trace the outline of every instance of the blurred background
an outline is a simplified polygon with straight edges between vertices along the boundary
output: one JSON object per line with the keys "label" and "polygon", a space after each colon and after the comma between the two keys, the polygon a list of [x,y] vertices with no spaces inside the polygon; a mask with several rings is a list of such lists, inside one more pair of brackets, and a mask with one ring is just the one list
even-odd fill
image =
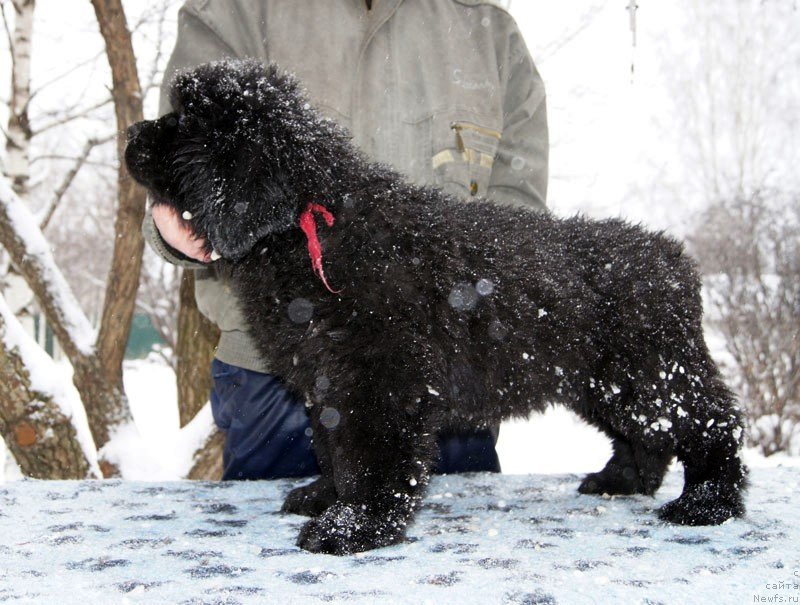
{"label": "blurred background", "polygon": [[[155,117],[162,73],[175,41],[179,0],[121,1],[132,42],[132,59],[114,2],[64,2],[60,0],[1,0],[4,32],[0,33],[0,198],[5,209],[0,219],[0,288],[2,293],[0,427],[6,446],[0,448],[2,478],[116,475],[134,479],[210,478],[219,472],[219,445],[207,406],[207,362],[187,351],[188,339],[210,330],[194,315],[179,316],[181,274],[146,249],[115,252],[115,243],[133,228],[123,218],[141,201],[118,171],[118,119],[136,114],[137,98],[145,117]],[[551,143],[548,205],[555,214],[619,217],[683,238],[703,269],[707,341],[749,417],[748,458],[753,463],[783,463],[800,455],[800,130],[800,10],[794,0],[575,1],[567,3],[516,0],[503,2],[517,22],[546,85]],[[559,409],[542,416],[502,426],[499,447],[504,473],[599,471],[610,449],[605,438]],[[136,303],[123,310],[127,289],[133,287]],[[128,86],[135,74],[139,88]]]}

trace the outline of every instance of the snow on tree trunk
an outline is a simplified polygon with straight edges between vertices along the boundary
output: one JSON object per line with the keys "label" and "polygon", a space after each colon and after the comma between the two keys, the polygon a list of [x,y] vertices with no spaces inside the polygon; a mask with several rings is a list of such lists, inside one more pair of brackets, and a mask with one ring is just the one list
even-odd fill
{"label": "snow on tree trunk", "polygon": [[[0,178],[0,242],[7,250],[15,267],[32,289],[62,349],[72,364],[74,371],[73,380],[83,402],[95,444],[102,449],[115,429],[133,421],[123,390],[121,380],[112,382],[106,378],[95,345],[95,333],[54,261],[48,243],[39,229],[34,217],[4,181]],[[110,467],[103,472],[114,472]]]}
{"label": "snow on tree trunk", "polygon": [[223,451],[225,436],[222,431],[216,430],[207,439],[204,444],[197,452],[194,457],[194,463],[187,476],[188,479],[195,480],[221,480],[223,469]]}
{"label": "snow on tree trunk", "polygon": [[31,46],[35,0],[16,0],[12,3],[15,13],[15,23],[11,41],[11,90],[7,131],[5,173],[17,195],[26,200],[29,191],[30,169],[29,147],[32,136],[28,112],[30,98],[31,64]]}
{"label": "snow on tree trunk", "polygon": [[52,360],[27,334],[0,296],[0,433],[23,473],[33,478],[62,479],[98,478],[100,474],[95,451],[85,420],[80,413],[80,401],[74,390],[66,389],[58,380],[60,373]]}

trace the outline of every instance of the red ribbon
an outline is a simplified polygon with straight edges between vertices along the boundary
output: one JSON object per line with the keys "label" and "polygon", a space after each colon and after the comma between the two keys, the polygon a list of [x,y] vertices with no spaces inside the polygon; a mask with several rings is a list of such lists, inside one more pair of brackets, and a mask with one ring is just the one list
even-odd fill
{"label": "red ribbon", "polygon": [[322,249],[317,234],[317,229],[315,213],[321,215],[328,227],[332,227],[334,223],[334,216],[322,205],[309,202],[306,208],[301,214],[299,220],[299,226],[306,236],[308,243],[308,252],[312,262],[312,267],[314,272],[321,280],[330,293],[339,294],[341,290],[337,291],[333,290],[328,283],[324,274],[322,263]]}

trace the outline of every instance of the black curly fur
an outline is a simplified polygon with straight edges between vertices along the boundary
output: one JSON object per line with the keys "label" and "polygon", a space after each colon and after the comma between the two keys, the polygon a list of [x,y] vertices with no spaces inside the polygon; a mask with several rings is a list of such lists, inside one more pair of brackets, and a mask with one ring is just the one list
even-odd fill
{"label": "black curly fur", "polygon": [[[311,108],[292,77],[253,61],[209,63],[179,74],[171,87],[174,113],[130,127],[126,161],[132,176],[151,190],[154,200],[191,213],[190,226],[223,256],[216,266],[234,287],[257,344],[276,374],[309,400],[316,452],[323,474],[316,483],[288,494],[284,510],[317,516],[302,529],[298,544],[311,551],[346,554],[399,542],[423,494],[435,450],[434,436],[439,430],[483,427],[541,410],[550,402],[562,403],[611,437],[615,453],[604,469],[584,478],[581,493],[654,494],[673,455],[685,464],[684,494],[660,510],[661,518],[680,524],[716,524],[742,513],[746,471],[738,456],[743,420],[706,349],[701,324],[700,283],[694,265],[675,239],[615,220],[561,219],[482,201],[464,202],[433,188],[411,185],[389,167],[367,162],[342,130]],[[331,293],[313,271],[299,217],[310,202],[325,206],[336,219],[332,227],[317,219],[325,276],[338,294]]]}

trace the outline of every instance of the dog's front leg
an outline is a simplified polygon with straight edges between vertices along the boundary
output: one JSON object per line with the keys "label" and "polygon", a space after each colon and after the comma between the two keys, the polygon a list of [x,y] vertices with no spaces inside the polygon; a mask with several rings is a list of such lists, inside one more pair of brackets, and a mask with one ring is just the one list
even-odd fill
{"label": "dog's front leg", "polygon": [[341,406],[323,408],[314,412],[320,414],[332,465],[338,500],[319,516],[305,524],[299,535],[298,545],[305,550],[341,555],[364,551],[396,543],[402,539],[422,496],[435,450],[435,438],[424,431],[421,421],[412,415],[401,412],[393,405],[386,402],[379,403],[373,398],[354,398],[351,394]]}
{"label": "dog's front leg", "polygon": [[315,517],[322,513],[333,504],[337,498],[332,465],[328,441],[329,435],[324,426],[320,424],[319,414],[311,414],[311,420],[313,431],[313,447],[321,473],[319,478],[308,484],[294,489],[287,495],[281,510],[285,512]]}

